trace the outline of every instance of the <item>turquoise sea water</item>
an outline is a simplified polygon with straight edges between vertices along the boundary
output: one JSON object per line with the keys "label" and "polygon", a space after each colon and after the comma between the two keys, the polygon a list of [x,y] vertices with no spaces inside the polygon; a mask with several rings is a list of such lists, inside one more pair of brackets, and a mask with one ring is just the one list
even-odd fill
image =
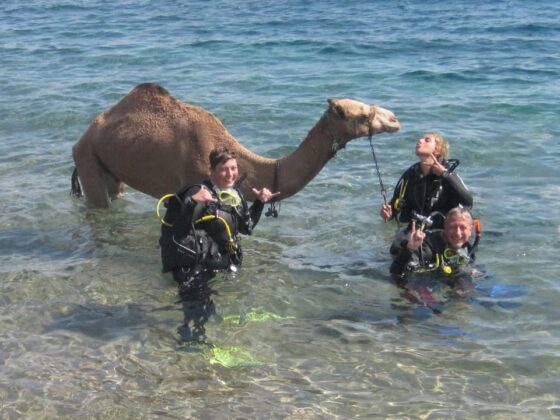
{"label": "turquoise sea water", "polygon": [[[78,1],[0,2],[0,399],[1,418],[441,418],[548,418],[560,415],[560,288],[559,283],[560,205],[560,104],[560,6],[557,2],[517,1],[272,2]],[[139,83],[158,82],[180,100],[202,106],[217,115],[239,141],[261,155],[280,158],[294,149],[324,112],[327,98],[349,97],[392,109],[402,122],[401,132],[373,137],[384,183],[391,190],[401,173],[414,161],[414,142],[425,131],[438,130],[449,139],[462,176],[475,194],[475,208],[484,228],[477,262],[485,274],[468,298],[446,298],[439,315],[406,300],[389,278],[387,249],[395,227],[378,218],[381,196],[367,139],[352,141],[303,191],[282,203],[279,219],[262,219],[253,237],[244,239],[245,263],[238,277],[216,279],[206,331],[211,346],[190,346],[180,339],[184,311],[171,278],[160,273],[156,200],[131,190],[108,211],[87,211],[82,201],[70,198],[71,148],[97,114],[111,106]]]}

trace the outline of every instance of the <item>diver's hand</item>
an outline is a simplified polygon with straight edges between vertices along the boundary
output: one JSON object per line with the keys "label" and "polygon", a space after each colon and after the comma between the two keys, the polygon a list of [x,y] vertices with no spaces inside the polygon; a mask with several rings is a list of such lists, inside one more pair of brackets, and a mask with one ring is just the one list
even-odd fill
{"label": "diver's hand", "polygon": [[426,234],[423,230],[417,230],[416,227],[416,223],[417,222],[413,221],[412,222],[411,230],[408,236],[408,240],[407,247],[410,251],[413,251],[419,248],[423,242],[424,238],[425,238]]}
{"label": "diver's hand", "polygon": [[202,188],[196,193],[191,196],[191,197],[194,201],[198,203],[202,203],[207,205],[209,204],[216,203],[217,201],[213,196],[211,192],[204,186],[202,186]]}
{"label": "diver's hand", "polygon": [[436,175],[441,176],[445,171],[446,173],[447,169],[438,159],[432,152],[431,157],[433,160],[431,167],[431,172]]}
{"label": "diver's hand", "polygon": [[390,220],[392,217],[392,208],[390,204],[383,204],[380,210],[380,216],[386,221]]}
{"label": "diver's hand", "polygon": [[271,191],[266,188],[262,188],[261,190],[257,190],[256,188],[252,188],[253,193],[254,193],[261,202],[265,203],[269,201],[274,197],[279,195],[281,193],[279,192],[271,193]]}

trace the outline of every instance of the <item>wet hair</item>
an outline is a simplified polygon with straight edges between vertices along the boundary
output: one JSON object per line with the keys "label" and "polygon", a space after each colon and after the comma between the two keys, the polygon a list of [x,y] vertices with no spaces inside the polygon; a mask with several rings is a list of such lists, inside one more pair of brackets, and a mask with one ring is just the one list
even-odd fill
{"label": "wet hair", "polygon": [[440,154],[442,158],[447,159],[449,154],[450,147],[449,144],[442,135],[436,132],[431,132],[426,135],[430,135],[434,137],[436,145],[436,151]]}
{"label": "wet hair", "polygon": [[209,157],[210,166],[213,170],[220,164],[224,163],[232,159],[236,159],[236,155],[235,152],[228,149],[224,147],[219,147],[214,149],[210,152]]}
{"label": "wet hair", "polygon": [[447,224],[447,221],[454,217],[463,217],[467,216],[470,220],[472,224],[473,218],[470,209],[467,207],[459,206],[452,208],[447,214],[445,220]]}

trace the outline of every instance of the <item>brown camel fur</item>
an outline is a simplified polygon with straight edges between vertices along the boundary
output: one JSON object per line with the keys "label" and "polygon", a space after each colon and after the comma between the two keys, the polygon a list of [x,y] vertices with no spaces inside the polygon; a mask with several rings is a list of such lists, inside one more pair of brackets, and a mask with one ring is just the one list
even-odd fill
{"label": "brown camel fur", "polygon": [[240,188],[250,201],[255,198],[251,188],[267,188],[281,193],[276,199],[284,199],[298,192],[313,179],[332,156],[352,139],[384,132],[394,132],[400,128],[398,120],[390,110],[349,99],[328,99],[329,107],[296,150],[290,154],[277,160],[259,156],[238,143],[215,116],[202,108],[184,103],[174,98],[163,88],[155,84],[146,83],[136,87],[118,103],[97,117],[73,148],[73,156],[76,166],[72,184],[73,193],[80,195],[80,183],[89,208],[109,207],[111,200],[122,195],[125,184],[156,198],[175,192],[184,185],[201,182],[209,173],[208,155],[216,146],[224,146],[236,152],[240,174],[246,177]]}

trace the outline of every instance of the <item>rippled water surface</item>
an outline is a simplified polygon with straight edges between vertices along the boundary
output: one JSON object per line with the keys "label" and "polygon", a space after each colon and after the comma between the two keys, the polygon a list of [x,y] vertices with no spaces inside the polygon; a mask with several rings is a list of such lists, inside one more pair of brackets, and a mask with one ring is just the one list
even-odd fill
{"label": "rippled water surface", "polygon": [[[560,416],[560,296],[558,255],[560,228],[559,184],[560,8],[555,2],[525,1],[261,2],[36,1],[0,3],[0,353],[0,417],[5,418],[425,418],[547,418]],[[239,141],[259,154],[276,158],[291,152],[325,111],[327,98],[349,97],[393,109],[402,123],[401,132],[373,137],[383,180],[389,191],[414,159],[414,141],[426,131],[439,130],[450,140],[462,177],[474,192],[476,214],[482,219],[483,235],[477,261],[484,274],[466,297],[438,291],[441,314],[413,303],[390,281],[388,248],[395,226],[378,218],[381,195],[367,139],[352,141],[303,191],[282,203],[279,219],[263,218],[252,237],[243,239],[246,256],[242,271],[235,277],[218,277],[201,296],[208,346],[186,343],[181,325],[193,308],[181,303],[172,279],[160,271],[156,200],[131,190],[108,211],[87,211],[83,201],[70,197],[71,148],[93,119],[137,85],[147,81],[158,82],[180,100],[202,106],[217,115]]]}

